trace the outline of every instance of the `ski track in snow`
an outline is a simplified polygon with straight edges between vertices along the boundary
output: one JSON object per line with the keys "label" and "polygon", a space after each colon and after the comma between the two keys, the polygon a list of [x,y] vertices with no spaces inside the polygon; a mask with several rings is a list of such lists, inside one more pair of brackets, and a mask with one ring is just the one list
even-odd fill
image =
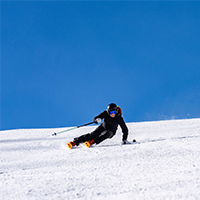
{"label": "ski track in snow", "polygon": [[65,130],[67,128],[51,129],[28,129],[0,131],[0,197],[5,200],[48,199],[67,199],[71,200],[78,199],[93,199],[97,200],[112,199],[132,199],[136,200],[147,199],[159,200],[178,199],[185,199],[196,200],[200,199],[200,151],[199,147],[200,141],[200,119],[191,119],[189,120],[177,120],[153,122],[131,123],[127,123],[130,131],[129,140],[136,139],[139,143],[127,145],[121,145],[121,129],[119,128],[116,136],[110,140],[107,140],[97,146],[90,148],[82,146],[70,150],[65,146],[72,138],[91,131],[96,127],[93,126],[85,127],[68,132],[55,136],[51,136],[53,132]]}

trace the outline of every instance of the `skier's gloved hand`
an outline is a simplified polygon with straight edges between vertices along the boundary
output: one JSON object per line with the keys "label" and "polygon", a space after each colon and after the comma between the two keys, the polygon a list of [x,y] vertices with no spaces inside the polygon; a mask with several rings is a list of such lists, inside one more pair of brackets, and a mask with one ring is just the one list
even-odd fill
{"label": "skier's gloved hand", "polygon": [[128,144],[128,141],[127,140],[123,140],[122,144],[123,143],[124,144]]}
{"label": "skier's gloved hand", "polygon": [[97,124],[102,122],[102,119],[101,118],[97,118],[95,121],[96,125]]}

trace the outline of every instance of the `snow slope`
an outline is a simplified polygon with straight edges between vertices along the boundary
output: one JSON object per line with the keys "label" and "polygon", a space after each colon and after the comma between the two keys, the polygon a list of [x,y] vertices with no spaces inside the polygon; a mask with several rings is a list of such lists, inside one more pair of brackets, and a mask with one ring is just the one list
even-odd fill
{"label": "snow slope", "polygon": [[131,123],[127,123],[130,131],[129,140],[137,139],[140,143],[129,145],[121,145],[121,129],[119,128],[117,134],[114,138],[105,141],[99,145],[91,148],[87,148],[83,146],[71,150],[67,149],[65,144],[74,137],[92,131],[95,127],[91,126],[73,130],[53,137],[52,133],[64,130],[64,128],[54,129],[31,129],[0,131],[0,199],[9,200],[21,200],[32,199],[36,200],[65,199],[92,199],[97,200],[114,199],[129,199],[134,200],[151,199],[155,200],[170,199],[185,199],[196,200],[200,198],[200,119],[191,119],[189,120],[177,120],[153,122]]}

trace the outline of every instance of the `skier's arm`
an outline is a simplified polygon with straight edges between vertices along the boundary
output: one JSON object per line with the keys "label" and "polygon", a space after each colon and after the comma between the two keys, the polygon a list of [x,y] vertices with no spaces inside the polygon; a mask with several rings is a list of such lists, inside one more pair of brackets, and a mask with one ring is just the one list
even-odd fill
{"label": "skier's arm", "polygon": [[101,113],[95,117],[94,116],[93,122],[95,122],[96,124],[97,120],[97,119],[101,119],[101,120],[105,118],[105,112],[107,111],[105,111]]}
{"label": "skier's arm", "polygon": [[119,122],[120,127],[121,127],[123,133],[122,140],[122,141],[126,141],[128,136],[128,129],[122,117],[120,117]]}

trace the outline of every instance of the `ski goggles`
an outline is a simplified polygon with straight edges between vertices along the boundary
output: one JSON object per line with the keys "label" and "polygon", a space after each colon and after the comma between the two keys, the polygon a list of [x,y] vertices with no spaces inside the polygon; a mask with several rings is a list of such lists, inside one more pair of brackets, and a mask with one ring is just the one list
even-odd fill
{"label": "ski goggles", "polygon": [[110,116],[112,114],[116,114],[118,112],[114,110],[115,111],[110,111]]}

